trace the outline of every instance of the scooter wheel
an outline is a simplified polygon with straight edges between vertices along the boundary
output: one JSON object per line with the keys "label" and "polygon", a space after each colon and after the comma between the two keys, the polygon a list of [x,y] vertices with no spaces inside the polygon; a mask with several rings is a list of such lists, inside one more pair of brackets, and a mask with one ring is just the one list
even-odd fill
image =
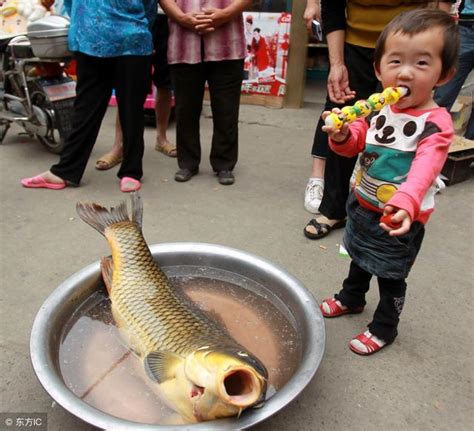
{"label": "scooter wheel", "polygon": [[[38,135],[36,135],[36,138],[51,152],[55,154],[60,154],[64,146],[64,143],[62,139],[58,137],[46,137]],[[53,135],[56,135],[57,131],[55,131],[56,133],[53,132]]]}
{"label": "scooter wheel", "polygon": [[8,130],[10,126],[10,124],[8,123],[0,123],[0,144],[2,144]]}

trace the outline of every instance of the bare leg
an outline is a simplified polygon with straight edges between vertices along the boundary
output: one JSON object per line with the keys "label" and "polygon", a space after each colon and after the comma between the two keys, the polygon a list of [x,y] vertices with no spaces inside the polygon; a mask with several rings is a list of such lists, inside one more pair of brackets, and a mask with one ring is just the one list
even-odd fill
{"label": "bare leg", "polygon": [[167,137],[167,132],[171,110],[172,95],[171,90],[164,88],[157,88],[157,96],[155,106],[157,136],[155,149],[162,152],[170,157],[176,157],[176,149],[169,141]]}
{"label": "bare leg", "polygon": [[117,155],[122,155],[123,149],[123,135],[120,121],[118,109],[117,110],[116,114],[115,131],[115,137],[113,146],[111,152]]}
{"label": "bare leg", "polygon": [[118,108],[117,110],[115,126],[115,136],[113,145],[111,151],[105,154],[99,158],[96,162],[96,168],[100,170],[106,170],[111,168],[122,162],[123,152],[123,135],[118,112]]}
{"label": "bare leg", "polygon": [[64,184],[65,182],[63,179],[57,176],[48,170],[40,174],[41,177],[46,181],[51,183],[60,184]]}
{"label": "bare leg", "polygon": [[316,157],[313,157],[312,170],[311,174],[311,178],[319,178],[324,179],[324,173],[326,161],[325,159]]}

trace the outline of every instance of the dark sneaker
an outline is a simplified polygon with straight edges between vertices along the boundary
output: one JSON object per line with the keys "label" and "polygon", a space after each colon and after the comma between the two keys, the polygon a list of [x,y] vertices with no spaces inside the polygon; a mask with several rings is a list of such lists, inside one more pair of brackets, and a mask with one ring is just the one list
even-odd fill
{"label": "dark sneaker", "polygon": [[218,180],[221,185],[230,185],[234,184],[235,180],[235,178],[232,172],[228,170],[225,170],[217,172]]}
{"label": "dark sneaker", "polygon": [[175,178],[174,176],[175,181],[180,182],[185,182],[189,180],[195,175],[198,173],[198,169],[193,170],[185,168],[186,169],[179,169],[175,174]]}

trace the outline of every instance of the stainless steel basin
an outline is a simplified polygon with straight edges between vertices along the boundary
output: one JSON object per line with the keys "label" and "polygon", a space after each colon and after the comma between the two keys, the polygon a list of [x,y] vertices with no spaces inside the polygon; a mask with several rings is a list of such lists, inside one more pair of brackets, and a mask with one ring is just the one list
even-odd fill
{"label": "stainless steel basin", "polygon": [[315,300],[299,281],[284,270],[268,261],[245,252],[218,245],[197,243],[166,243],[149,247],[155,259],[166,272],[166,267],[187,265],[224,270],[239,274],[264,286],[268,290],[267,294],[286,306],[289,312],[294,318],[301,338],[302,350],[301,360],[290,380],[270,398],[262,408],[246,410],[240,417],[189,425],[171,426],[142,424],[121,419],[94,408],[76,396],[66,385],[62,377],[58,361],[59,345],[65,324],[80,304],[97,290],[101,280],[100,265],[98,261],[75,273],[65,281],[49,296],[40,309],[33,324],[30,343],[30,350],[33,367],[40,382],[53,399],[68,411],[90,424],[102,429],[125,430],[168,430],[172,429],[207,430],[227,430],[246,429],[268,418],[280,410],[297,397],[313,377],[320,364],[325,349],[325,330],[322,316]]}

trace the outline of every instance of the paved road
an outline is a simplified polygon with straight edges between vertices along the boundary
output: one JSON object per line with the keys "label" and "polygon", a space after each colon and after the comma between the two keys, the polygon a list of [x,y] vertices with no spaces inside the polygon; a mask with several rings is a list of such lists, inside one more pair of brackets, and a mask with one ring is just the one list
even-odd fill
{"label": "paved road", "polygon": [[[397,341],[379,354],[368,358],[359,357],[348,350],[347,341],[366,326],[375,308],[378,296],[375,283],[369,294],[367,310],[362,314],[326,322],[327,342],[325,355],[315,378],[296,401],[268,421],[255,427],[256,431],[371,430],[471,430],[473,422],[473,272],[472,268],[474,179],[443,190],[437,200],[437,209],[428,226],[425,242],[409,281],[406,304]],[[153,150],[154,130],[147,129],[142,198],[145,206],[144,233],[149,243],[188,241],[215,243],[237,248],[266,258],[282,266],[302,281],[318,301],[337,291],[348,269],[349,259],[337,256],[342,234],[339,230],[320,242],[308,241],[301,232],[310,215],[303,210],[302,197],[310,165],[309,155],[315,118],[320,106],[313,105],[301,110],[276,110],[247,106],[242,107],[240,134],[240,161],[235,171],[236,183],[231,187],[221,187],[211,173],[208,158],[212,124],[208,114],[202,120],[203,161],[200,174],[184,185],[173,180],[177,162]],[[75,204],[77,200],[96,200],[112,206],[122,198],[115,172],[98,172],[90,162],[81,187],[55,191],[22,189],[18,179],[47,169],[57,159],[35,142],[11,132],[0,149],[1,211],[1,299],[0,332],[2,343],[0,379],[1,412],[47,412],[50,431],[83,431],[93,429],[55,404],[38,382],[31,367],[28,348],[31,326],[36,313],[48,294],[68,276],[109,252],[105,241],[76,217]],[[114,112],[110,109],[92,156],[92,162],[112,145]]]}

